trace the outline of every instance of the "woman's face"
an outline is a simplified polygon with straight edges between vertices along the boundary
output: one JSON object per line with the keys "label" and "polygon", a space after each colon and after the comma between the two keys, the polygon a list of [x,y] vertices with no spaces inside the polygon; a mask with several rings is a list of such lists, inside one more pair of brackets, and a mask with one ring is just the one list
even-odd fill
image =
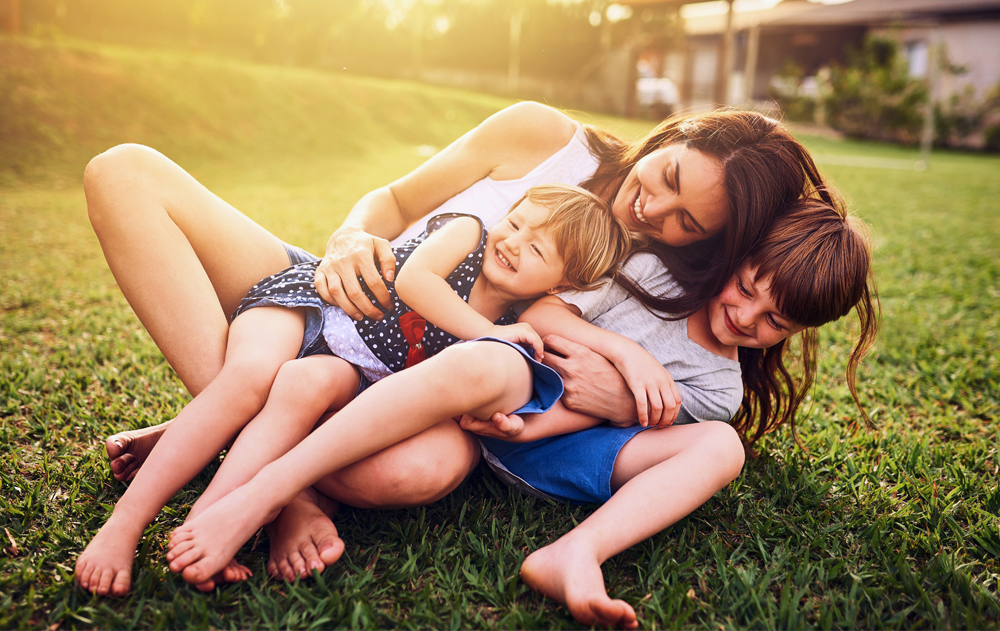
{"label": "woman's face", "polygon": [[641,233],[668,245],[678,247],[706,239],[722,231],[728,221],[728,202],[724,188],[722,166],[712,157],[682,145],[671,145],[654,151],[639,160],[626,177],[613,203],[613,212],[631,231]]}

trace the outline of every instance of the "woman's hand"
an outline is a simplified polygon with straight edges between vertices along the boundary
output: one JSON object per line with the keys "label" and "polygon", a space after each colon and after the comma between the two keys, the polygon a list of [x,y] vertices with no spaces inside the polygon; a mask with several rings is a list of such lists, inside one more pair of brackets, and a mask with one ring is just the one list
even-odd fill
{"label": "woman's hand", "polygon": [[462,429],[479,435],[506,440],[513,439],[523,432],[525,425],[524,420],[519,416],[514,414],[508,415],[497,412],[487,422],[465,413],[460,419],[459,424]]}
{"label": "woman's hand", "polygon": [[557,371],[564,381],[563,404],[571,410],[608,420],[613,426],[628,427],[637,424],[637,404],[623,377],[610,361],[586,347],[556,335],[547,335],[544,342],[551,352],[547,353],[544,363]]}
{"label": "woman's hand", "polygon": [[494,325],[493,329],[486,336],[493,337],[518,344],[528,344],[534,349],[534,357],[537,361],[541,361],[545,358],[544,347],[541,338],[529,324],[525,323],[517,323],[510,325]]}
{"label": "woman's hand", "polygon": [[[368,298],[361,287],[358,277],[362,278],[379,302],[387,308],[391,307],[390,295],[379,273],[379,267],[388,281],[393,281],[396,261],[388,241],[367,233],[357,228],[344,226],[333,233],[328,241],[326,256],[318,266],[315,277],[315,287],[320,296],[329,303],[337,305],[350,317],[359,320],[364,316],[380,320],[384,314]],[[378,269],[374,263],[378,259]]]}
{"label": "woman's hand", "polygon": [[651,426],[664,427],[671,425],[679,413],[681,401],[680,393],[671,375],[658,361],[645,351],[641,350],[616,360],[615,364],[635,397],[640,425],[647,427]]}

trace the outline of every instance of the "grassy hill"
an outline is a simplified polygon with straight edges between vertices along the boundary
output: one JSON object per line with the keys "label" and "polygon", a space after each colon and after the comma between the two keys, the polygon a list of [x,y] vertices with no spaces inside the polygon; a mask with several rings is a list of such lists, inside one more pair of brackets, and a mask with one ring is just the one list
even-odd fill
{"label": "grassy hill", "polygon": [[120,142],[138,142],[157,147],[180,162],[198,164],[222,160],[240,168],[260,159],[353,157],[378,148],[381,143],[443,145],[510,101],[404,83],[334,75],[307,70],[263,66],[171,53],[142,52],[81,43],[71,46],[27,40],[0,39],[0,138],[0,172],[5,183],[17,178],[33,181],[55,172],[78,173],[91,155]]}
{"label": "grassy hill", "polygon": [[[71,587],[73,563],[125,488],[109,476],[100,441],[110,432],[171,419],[188,397],[118,290],[88,223],[79,179],[90,157],[119,142],[141,142],[158,148],[277,236],[316,252],[360,195],[407,172],[510,100],[406,83],[121,48],[0,38],[0,628],[240,628],[257,627],[578,628],[565,609],[533,593],[516,578],[523,556],[585,518],[593,508],[549,504],[519,495],[480,471],[450,496],[428,507],[401,511],[342,510],[337,524],[348,545],[343,560],[319,578],[291,586],[265,577],[266,538],[239,553],[255,574],[249,582],[202,596],[167,571],[163,560],[167,538],[209,479],[213,466],[179,493],[147,531],[134,565],[134,592],[124,600],[99,600]],[[850,431],[857,413],[842,380],[851,323],[824,327],[819,380],[799,421],[800,449],[786,431],[769,436],[739,479],[683,521],[605,564],[609,592],[635,605],[643,628],[1000,628],[1000,466],[996,422],[1000,414],[1000,177],[1000,157],[935,153],[928,171],[852,167],[851,155],[896,164],[917,158],[912,149],[805,137],[814,154],[831,157],[823,168],[872,227],[885,322],[878,352],[860,373],[862,398],[880,431]],[[639,134],[650,123],[599,119],[627,135]]]}

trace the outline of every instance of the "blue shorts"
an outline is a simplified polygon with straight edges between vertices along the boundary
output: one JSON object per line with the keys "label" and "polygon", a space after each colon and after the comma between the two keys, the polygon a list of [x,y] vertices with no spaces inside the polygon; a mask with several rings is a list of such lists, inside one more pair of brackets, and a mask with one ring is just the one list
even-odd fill
{"label": "blue shorts", "polygon": [[525,443],[517,443],[479,436],[485,462],[502,481],[526,494],[546,499],[574,503],[604,503],[612,496],[611,477],[619,451],[635,435],[650,428],[639,426],[620,428],[603,425],[586,430]]}

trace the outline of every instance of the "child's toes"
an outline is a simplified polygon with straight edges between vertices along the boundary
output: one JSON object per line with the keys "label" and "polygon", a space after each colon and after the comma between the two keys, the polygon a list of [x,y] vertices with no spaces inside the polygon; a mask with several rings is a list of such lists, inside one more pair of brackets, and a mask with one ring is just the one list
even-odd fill
{"label": "child's toes", "polygon": [[180,542],[170,548],[166,556],[167,562],[171,562],[183,555],[195,547],[195,542],[192,540],[185,540],[187,541]]}
{"label": "child's toes", "polygon": [[115,573],[110,590],[111,594],[117,597],[125,596],[130,589],[131,570],[120,570]]}
{"label": "child's toes", "polygon": [[[201,550],[193,546],[183,552],[175,555],[173,559],[169,562],[169,567],[175,574],[183,571],[193,564],[200,560],[203,556]],[[195,584],[204,582],[210,579],[212,575],[209,574],[194,582]]]}
{"label": "child's toes", "polygon": [[186,529],[182,526],[174,530],[171,534],[168,543],[168,548],[170,549],[186,541],[192,540],[194,536],[191,530]]}
{"label": "child's toes", "polygon": [[201,583],[196,584],[195,587],[198,590],[204,592],[209,592],[215,589],[215,581],[211,579]]}
{"label": "child's toes", "polygon": [[109,569],[102,569],[96,579],[96,585],[92,582],[93,591],[101,595],[106,595],[110,592],[115,572]]}
{"label": "child's toes", "polygon": [[191,564],[184,568],[181,574],[184,580],[189,583],[195,585],[206,582],[214,579],[214,573],[209,566],[209,562],[205,558],[199,561]]}

